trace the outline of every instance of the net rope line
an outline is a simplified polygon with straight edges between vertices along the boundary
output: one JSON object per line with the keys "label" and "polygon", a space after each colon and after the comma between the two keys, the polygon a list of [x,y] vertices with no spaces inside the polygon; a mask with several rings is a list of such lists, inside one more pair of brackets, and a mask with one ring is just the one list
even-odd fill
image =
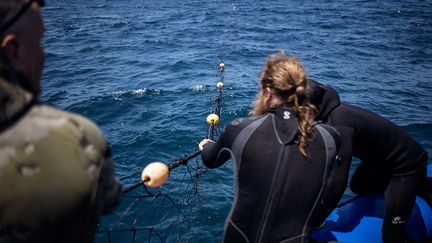
{"label": "net rope line", "polygon": [[[164,237],[156,230],[157,224],[153,227],[142,227],[137,225],[138,218],[134,219],[132,225],[126,228],[118,227],[126,216],[133,214],[132,209],[139,202],[144,199],[152,200],[151,204],[156,204],[156,201],[160,200],[158,211],[155,217],[158,218],[163,207],[173,207],[178,214],[177,221],[186,222],[186,225],[190,226],[192,222],[185,210],[179,205],[187,204],[187,196],[181,196],[181,202],[177,202],[168,194],[174,187],[178,187],[178,191],[182,191],[186,194],[192,191],[193,195],[190,197],[199,199],[198,188],[198,181],[200,176],[206,173],[208,169],[202,166],[197,158],[195,166],[188,161],[198,157],[202,152],[198,150],[188,155],[173,159],[166,165],[170,172],[181,166],[186,168],[186,172],[180,175],[169,173],[171,178],[169,183],[165,183],[164,185],[157,188],[150,188],[145,184],[145,180],[123,189],[124,198],[133,198],[132,202],[129,204],[120,217],[112,226],[107,229],[102,229],[98,228],[97,235],[105,234],[109,243],[115,243],[112,236],[117,233],[127,233],[132,234],[131,239],[133,243],[135,242],[139,232],[145,231],[149,233],[146,241],[150,242],[155,238],[161,242],[165,242]],[[208,128],[206,138],[214,140],[219,132],[219,118],[221,113],[222,93],[225,65],[221,59],[218,72],[217,95],[214,100],[212,113],[207,118]],[[136,195],[129,196],[140,188],[144,189],[144,194],[140,193]],[[150,210],[144,210],[137,216],[140,217]],[[210,118],[209,117],[216,114],[217,120],[215,121]],[[185,182],[188,176],[190,179],[191,183]]]}

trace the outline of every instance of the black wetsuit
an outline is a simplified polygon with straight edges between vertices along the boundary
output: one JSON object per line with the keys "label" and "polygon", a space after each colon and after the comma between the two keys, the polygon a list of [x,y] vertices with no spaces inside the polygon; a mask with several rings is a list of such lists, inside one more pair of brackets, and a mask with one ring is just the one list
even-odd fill
{"label": "black wetsuit", "polygon": [[[341,136],[342,141],[341,156],[353,156],[359,158],[361,162],[351,178],[350,187],[353,192],[360,194],[379,192],[385,192],[385,207],[383,227],[383,242],[405,242],[404,229],[417,195],[421,194],[425,189],[427,154],[420,144],[416,141],[405,131],[400,127],[386,119],[374,113],[361,108],[345,104],[340,104],[336,91],[328,87],[323,86],[310,80],[308,89],[313,92],[311,96],[313,101],[318,107],[320,111],[316,119],[325,121],[335,126]],[[335,166],[329,184],[330,189],[326,194],[325,203],[329,210],[335,207],[340,198],[347,183],[350,165],[349,160],[344,160],[348,163],[342,163]],[[326,215],[321,215],[319,222],[324,219]]]}
{"label": "black wetsuit", "polygon": [[298,144],[294,143],[297,138],[297,120],[292,110],[279,108],[263,116],[238,119],[227,126],[216,143],[209,144],[202,150],[202,158],[205,165],[211,168],[219,167],[231,157],[235,161],[234,170],[236,181],[234,202],[225,227],[224,242],[309,242],[310,233],[316,218],[316,211],[332,161],[326,158],[328,154],[324,145],[325,136],[317,132],[318,127],[313,128],[315,138],[310,141],[306,149],[309,159],[302,156],[298,149]]}

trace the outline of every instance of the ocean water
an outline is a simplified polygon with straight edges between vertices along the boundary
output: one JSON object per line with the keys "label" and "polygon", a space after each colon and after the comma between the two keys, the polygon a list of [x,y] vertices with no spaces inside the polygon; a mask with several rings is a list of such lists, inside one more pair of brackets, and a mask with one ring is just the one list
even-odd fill
{"label": "ocean water", "polygon": [[[46,61],[42,83],[43,91],[42,99],[64,109],[87,116],[101,127],[111,147],[117,175],[126,187],[138,183],[143,167],[152,161],[169,162],[174,158],[196,152],[196,146],[207,134],[206,116],[213,110],[220,59],[225,61],[225,84],[222,101],[221,127],[237,117],[247,116],[257,91],[257,78],[267,55],[282,50],[300,58],[310,77],[335,88],[343,101],[374,111],[401,126],[411,134],[432,154],[432,1],[375,1],[363,0],[303,1],[193,0],[185,1],[99,0],[85,1],[58,0],[48,2],[43,11],[47,31],[44,38]],[[204,171],[200,176],[195,176],[198,160],[191,160],[191,167],[181,166],[174,171],[158,197],[144,197],[149,194],[141,188],[127,194],[116,211],[102,220],[95,242],[132,242],[133,236],[137,242],[220,242],[225,219],[230,209],[233,191],[232,166],[230,162],[220,169]]]}

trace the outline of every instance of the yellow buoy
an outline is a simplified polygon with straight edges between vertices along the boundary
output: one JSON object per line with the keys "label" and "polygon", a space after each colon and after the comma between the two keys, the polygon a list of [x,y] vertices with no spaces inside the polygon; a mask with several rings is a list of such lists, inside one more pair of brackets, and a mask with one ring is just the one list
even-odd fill
{"label": "yellow buoy", "polygon": [[224,68],[224,63],[222,63],[224,62],[220,63],[220,69],[223,70]]}
{"label": "yellow buoy", "polygon": [[213,113],[209,115],[208,115],[206,119],[207,124],[210,125],[218,125],[219,123],[219,119],[218,115],[217,115]]}
{"label": "yellow buoy", "polygon": [[223,82],[218,82],[217,85],[218,88],[221,89],[222,89],[224,85]]}
{"label": "yellow buoy", "polygon": [[167,179],[169,174],[169,170],[167,166],[163,163],[159,162],[155,162],[148,164],[144,169],[142,173],[141,178],[145,185],[151,187],[157,187],[163,185],[164,183]]}

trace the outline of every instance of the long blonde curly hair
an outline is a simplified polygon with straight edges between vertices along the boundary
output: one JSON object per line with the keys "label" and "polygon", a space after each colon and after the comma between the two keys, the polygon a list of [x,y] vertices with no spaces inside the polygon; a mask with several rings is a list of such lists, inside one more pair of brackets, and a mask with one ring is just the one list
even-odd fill
{"label": "long blonde curly hair", "polygon": [[[306,73],[304,67],[297,58],[287,56],[282,52],[270,55],[267,60],[262,69],[259,81],[261,89],[257,96],[254,109],[252,111],[252,115],[261,115],[267,112],[271,109],[284,106],[293,109],[298,119],[298,128],[301,133],[299,151],[305,156],[307,156],[305,150],[308,143],[308,139],[312,136],[311,131],[314,123],[317,110],[315,106],[308,100],[305,93],[306,85]],[[263,91],[268,88],[271,90],[274,97],[270,103],[270,107],[267,106],[263,100]]]}

